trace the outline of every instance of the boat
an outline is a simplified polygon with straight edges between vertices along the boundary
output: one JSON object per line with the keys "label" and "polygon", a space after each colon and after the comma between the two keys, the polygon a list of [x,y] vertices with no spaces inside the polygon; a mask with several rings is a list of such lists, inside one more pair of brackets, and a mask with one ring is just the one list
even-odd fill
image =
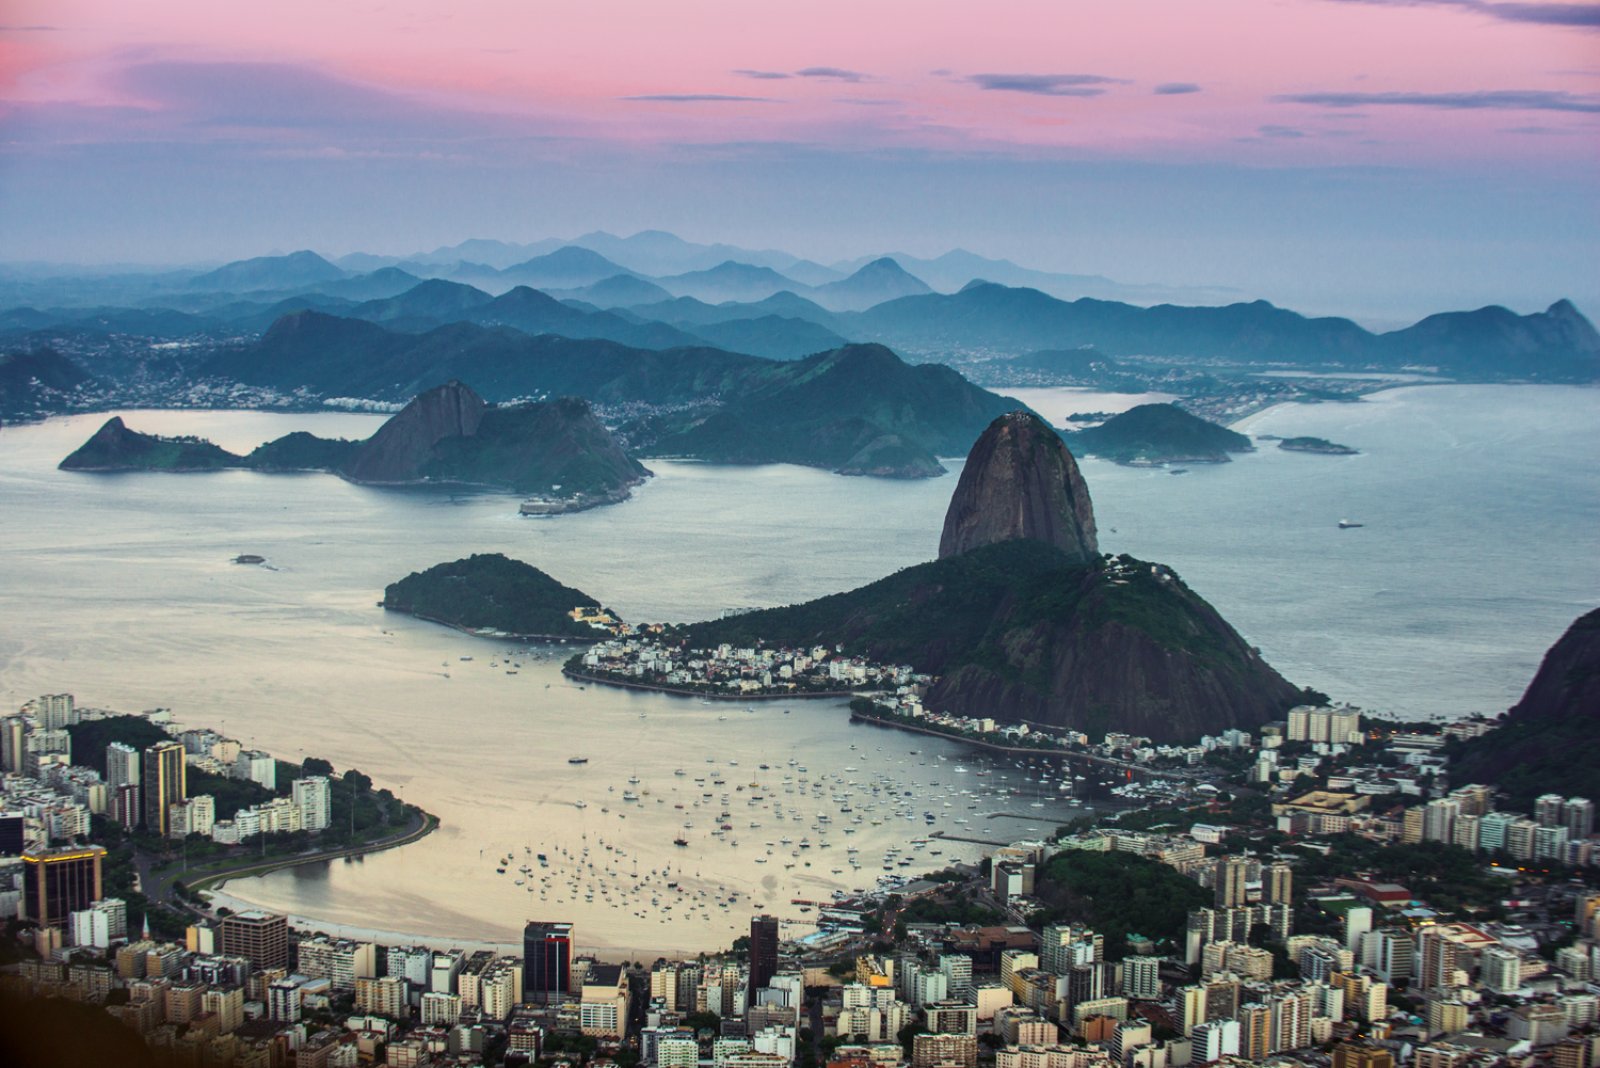
{"label": "boat", "polygon": [[587,764],[589,758],[585,757],[571,757],[566,761],[571,765],[582,765]]}
{"label": "boat", "polygon": [[1350,519],[1341,519],[1338,523],[1338,529],[1350,529],[1363,527],[1364,523],[1348,520]]}
{"label": "boat", "polygon": [[689,842],[685,839],[681,837],[674,839],[674,845],[678,847],[687,847]]}

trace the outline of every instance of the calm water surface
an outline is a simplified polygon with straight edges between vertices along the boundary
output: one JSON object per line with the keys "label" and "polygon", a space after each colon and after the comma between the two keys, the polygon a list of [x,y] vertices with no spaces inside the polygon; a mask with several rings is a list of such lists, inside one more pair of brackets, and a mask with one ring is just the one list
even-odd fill
{"label": "calm water surface", "polygon": [[[566,684],[558,655],[505,658],[506,648],[376,609],[384,585],[410,571],[472,552],[501,551],[537,565],[635,620],[704,618],[726,609],[789,603],[852,587],[933,556],[955,474],[914,484],[843,478],[793,466],[738,468],[655,462],[656,477],[624,505],[553,519],[519,520],[512,498],[369,489],[321,475],[83,475],[54,470],[105,416],[0,429],[0,699],[12,707],[39,693],[72,689],[82,702],[130,710],[168,705],[183,722],[214,727],[290,759],[313,753],[365,771],[444,818],[440,832],[405,850],[231,884],[238,898],[329,922],[468,941],[511,941],[527,917],[575,920],[583,944],[638,952],[716,948],[741,931],[754,904],[803,919],[789,902],[871,883],[893,844],[917,859],[900,874],[979,855],[979,844],[908,842],[935,829],[987,841],[1017,837],[1073,814],[1050,790],[941,741],[850,725],[841,702],[725,706]],[[1600,503],[1590,459],[1600,453],[1600,392],[1568,388],[1431,386],[1380,393],[1357,405],[1281,406],[1242,423],[1248,434],[1319,435],[1363,450],[1353,458],[1261,451],[1180,475],[1085,461],[1105,549],[1170,563],[1289,678],[1358,704],[1407,717],[1499,711],[1517,698],[1545,649],[1575,616],[1600,602]],[[201,435],[238,450],[298,428],[329,436],[365,436],[382,421],[374,416],[125,412],[135,429]],[[1106,404],[1072,391],[1030,391],[1028,402],[1049,416]],[[844,835],[835,798],[847,795],[864,821]],[[241,551],[267,556],[270,568],[232,565]],[[1341,516],[1367,525],[1340,532]]]}

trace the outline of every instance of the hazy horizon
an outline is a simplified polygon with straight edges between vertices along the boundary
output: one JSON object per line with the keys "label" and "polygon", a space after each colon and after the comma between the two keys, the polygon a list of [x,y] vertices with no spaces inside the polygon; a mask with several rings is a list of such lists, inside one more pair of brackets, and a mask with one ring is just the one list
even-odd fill
{"label": "hazy horizon", "polygon": [[0,31],[0,120],[8,148],[0,168],[0,261],[102,264],[224,262],[280,249],[407,254],[478,236],[520,242],[592,231],[666,230],[690,240],[785,250],[822,263],[887,250],[928,257],[957,246],[1034,268],[1176,287],[1224,287],[1308,311],[1397,318],[1494,302],[1529,311],[1567,296],[1588,312],[1600,306],[1595,188],[1600,185],[1600,14],[1592,4],[1297,0],[1267,6],[1228,0],[1203,8],[1151,0],[1093,9],[1017,1],[975,12],[886,2],[861,12],[844,4],[693,4],[667,10],[621,1],[550,12],[489,0],[441,11],[426,3],[330,7],[297,1],[258,12],[167,0],[130,14],[104,0],[18,0]]}

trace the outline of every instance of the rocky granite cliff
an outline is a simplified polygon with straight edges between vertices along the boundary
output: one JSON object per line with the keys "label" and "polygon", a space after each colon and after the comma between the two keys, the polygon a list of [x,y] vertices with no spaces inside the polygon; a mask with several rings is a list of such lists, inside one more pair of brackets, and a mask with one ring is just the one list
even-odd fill
{"label": "rocky granite cliff", "polygon": [[417,396],[367,440],[345,466],[342,473],[353,480],[367,482],[394,482],[415,481],[421,477],[421,469],[438,443],[445,438],[471,437],[475,434],[488,406],[474,391],[459,381],[453,380]]}
{"label": "rocky granite cliff", "polygon": [[943,558],[996,542],[1030,538],[1057,546],[1074,562],[1089,563],[1099,554],[1091,498],[1078,466],[1060,437],[1039,416],[1027,411],[1014,411],[996,418],[973,445],[946,514],[938,555]]}
{"label": "rocky granite cliff", "polygon": [[939,561],[910,567],[866,587],[809,602],[695,625],[688,631],[691,644],[843,645],[846,650],[940,676],[924,700],[933,710],[1084,731],[1096,739],[1113,730],[1174,743],[1233,728],[1250,730],[1279,717],[1305,696],[1271,668],[1219,613],[1162,564],[1099,556],[1090,497],[1070,453],[1054,432],[1030,413],[1012,413],[995,420],[975,444],[948,511]]}
{"label": "rocky granite cliff", "polygon": [[1501,726],[1463,745],[1451,768],[1452,783],[1491,782],[1525,805],[1541,794],[1557,792],[1567,796],[1595,796],[1600,793],[1600,762],[1582,755],[1593,753],[1600,733],[1600,608],[1580,616],[1548,651],[1520,701],[1508,711]]}

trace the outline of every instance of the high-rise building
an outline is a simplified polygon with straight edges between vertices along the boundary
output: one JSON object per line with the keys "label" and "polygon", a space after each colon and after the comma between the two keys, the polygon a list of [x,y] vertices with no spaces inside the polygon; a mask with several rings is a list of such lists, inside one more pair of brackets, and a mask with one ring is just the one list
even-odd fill
{"label": "high-rise building", "polygon": [[0,857],[18,856],[23,852],[27,837],[26,830],[27,818],[24,812],[18,811],[0,812]]}
{"label": "high-rise building", "polygon": [[1478,847],[1480,851],[1494,855],[1502,854],[1505,850],[1508,830],[1511,825],[1517,821],[1517,817],[1512,813],[1496,812],[1487,812],[1481,818],[1479,824],[1479,838]]}
{"label": "high-rise building", "polygon": [[220,942],[222,955],[247,958],[255,970],[286,968],[288,963],[287,919],[283,916],[252,910],[223,917],[220,924]]}
{"label": "high-rise building", "polygon": [[1123,994],[1131,999],[1154,1000],[1161,998],[1162,986],[1160,975],[1160,958],[1145,956],[1132,956],[1125,959],[1123,963]]}
{"label": "high-rise building", "polygon": [[1242,858],[1226,857],[1219,860],[1216,870],[1215,902],[1217,908],[1229,908],[1244,905],[1246,901],[1245,891],[1247,864]]}
{"label": "high-rise building", "polygon": [[1459,803],[1451,798],[1441,798],[1427,802],[1424,811],[1424,826],[1423,835],[1425,840],[1447,843],[1452,843],[1455,838],[1455,820],[1459,813]]}
{"label": "high-rise building", "polygon": [[8,716],[0,720],[0,768],[7,772],[19,773],[23,771],[26,746],[27,723],[22,716]]}
{"label": "high-rise building", "polygon": [[1239,1012],[1240,1035],[1239,1040],[1239,1055],[1251,1061],[1263,1061],[1272,1051],[1272,1012],[1266,1004],[1252,1003],[1242,1007]]}
{"label": "high-rise building", "polygon": [[113,788],[124,785],[140,785],[142,767],[139,750],[133,746],[118,742],[112,742],[106,747],[107,784]]}
{"label": "high-rise building", "polygon": [[969,999],[973,998],[972,958],[963,954],[948,954],[939,956],[939,968],[947,979],[947,990],[951,998]]}
{"label": "high-rise building", "polygon": [[183,745],[175,741],[152,745],[144,750],[141,785],[143,793],[144,824],[147,832],[163,837],[169,832],[169,806],[183,801],[186,796],[186,769]]}
{"label": "high-rise building", "polygon": [[769,985],[778,968],[779,927],[777,918],[769,915],[762,915],[751,918],[750,930],[749,1004],[755,1004],[757,991]]}
{"label": "high-rise building", "polygon": [[73,694],[43,695],[36,700],[34,713],[41,729],[49,731],[60,730],[79,721]]}
{"label": "high-rise building", "polygon": [[1225,1057],[1237,1057],[1240,1052],[1240,1025],[1238,1020],[1213,1020],[1196,1026],[1191,1038],[1193,1063],[1210,1063]]}
{"label": "high-rise building", "polygon": [[553,923],[530,921],[525,925],[523,1001],[544,1004],[559,1004],[574,997],[571,983],[573,952],[573,925],[569,923]]}
{"label": "high-rise building", "polygon": [[102,871],[106,850],[98,845],[49,851],[30,851],[22,853],[23,873],[22,918],[35,921],[40,927],[65,927],[72,912],[88,908],[103,897]]}
{"label": "high-rise building", "polygon": [[1344,948],[1354,953],[1360,953],[1362,949],[1362,940],[1372,927],[1373,910],[1366,906],[1356,906],[1346,910],[1343,919]]}
{"label": "high-rise building", "polygon": [[1563,803],[1562,814],[1562,821],[1568,833],[1569,838],[1576,839],[1588,837],[1594,831],[1595,805],[1591,799],[1574,797],[1568,799]]}
{"label": "high-rise building", "polygon": [[1538,797],[1535,802],[1534,820],[1541,826],[1555,826],[1562,823],[1562,810],[1565,800],[1560,794],[1551,793]]}
{"label": "high-rise building", "polygon": [[329,780],[324,776],[313,776],[294,780],[292,784],[292,801],[299,810],[302,829],[311,832],[319,832],[329,827],[331,806]]}
{"label": "high-rise building", "polygon": [[1480,955],[1480,975],[1482,984],[1493,993],[1504,995],[1514,994],[1521,987],[1522,959],[1516,952],[1501,946],[1490,946],[1483,949]]}
{"label": "high-rise building", "polygon": [[1263,874],[1263,900],[1269,904],[1292,904],[1293,875],[1291,866],[1281,861],[1268,866]]}

